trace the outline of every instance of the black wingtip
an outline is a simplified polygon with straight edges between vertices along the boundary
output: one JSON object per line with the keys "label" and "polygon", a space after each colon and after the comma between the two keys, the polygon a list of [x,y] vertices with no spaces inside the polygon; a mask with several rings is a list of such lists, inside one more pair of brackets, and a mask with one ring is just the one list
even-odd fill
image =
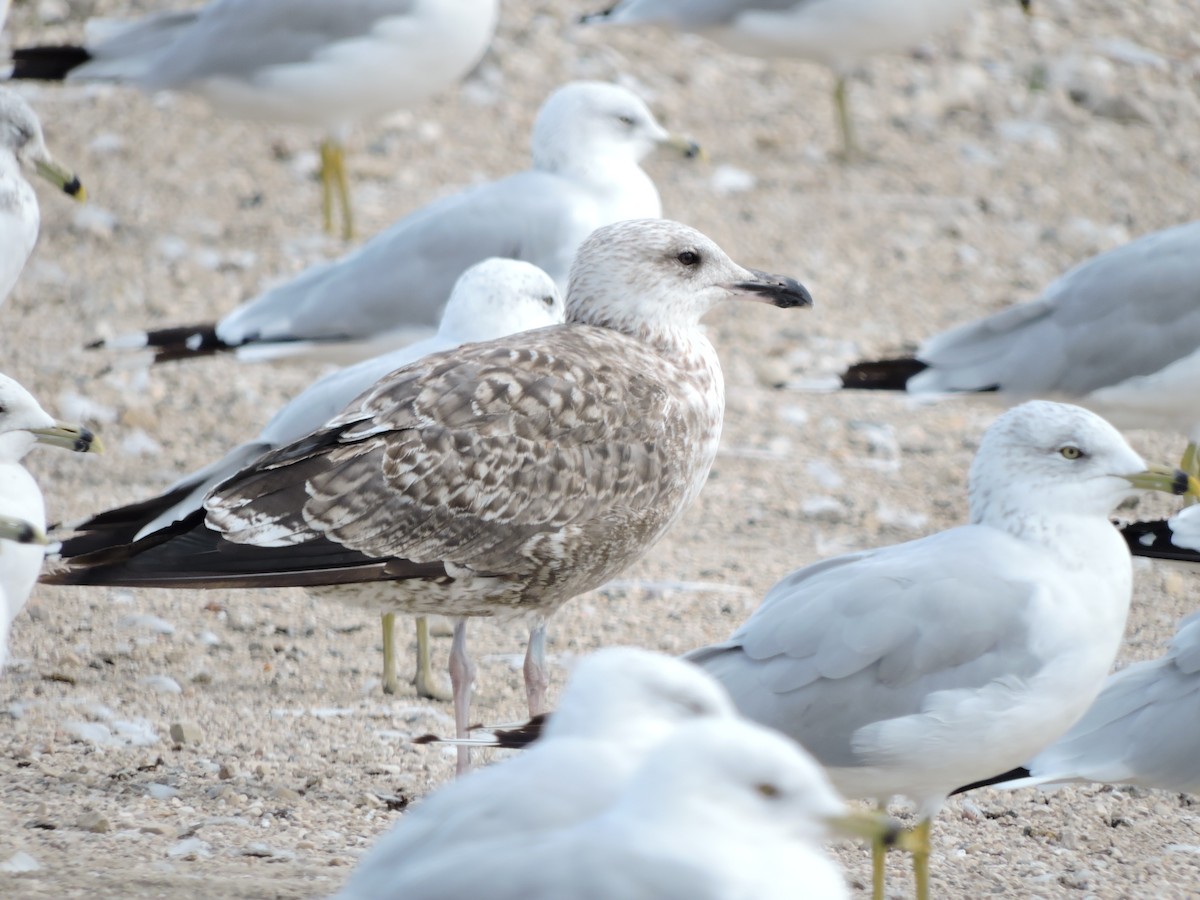
{"label": "black wingtip", "polygon": [[951,792],[951,796],[982,788],[1030,777],[1032,773],[1026,767],[1018,767],[1002,774],[978,781],[958,788]]}
{"label": "black wingtip", "polygon": [[1173,533],[1167,520],[1137,521],[1119,528],[1129,548],[1131,555],[1144,558],[1165,560],[1184,563],[1200,564],[1200,551],[1177,546],[1173,541]]}
{"label": "black wingtip", "polygon": [[884,360],[860,362],[851,366],[841,375],[842,387],[846,389],[902,391],[906,390],[908,381],[917,374],[927,368],[926,364],[915,358],[896,358]]}
{"label": "black wingtip", "polygon": [[13,51],[11,78],[23,80],[42,80],[61,81],[74,69],[92,60],[92,55],[85,47],[67,45],[65,46],[45,46],[20,48]]}

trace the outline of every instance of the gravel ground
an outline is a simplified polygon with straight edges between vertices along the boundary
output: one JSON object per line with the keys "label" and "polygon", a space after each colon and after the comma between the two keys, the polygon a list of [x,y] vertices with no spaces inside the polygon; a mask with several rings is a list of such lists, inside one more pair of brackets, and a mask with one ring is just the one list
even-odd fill
{"label": "gravel ground", "polygon": [[[530,120],[549,90],[574,77],[617,79],[641,90],[668,125],[704,141],[712,162],[650,161],[668,214],[703,229],[741,263],[797,275],[813,290],[816,309],[794,313],[732,305],[709,316],[730,389],[724,441],[708,489],[675,531],[619,582],[571,602],[550,624],[556,691],[572,658],[604,645],[630,642],[673,654],[728,635],[773,582],[791,569],[831,554],[912,538],[963,521],[966,466],[994,408],[970,400],[916,410],[897,397],[814,394],[801,388],[856,357],[903,349],[932,331],[1030,297],[1072,263],[1138,235],[1193,218],[1200,165],[1200,37],[1194,0],[1038,0],[1038,18],[1025,22],[1015,2],[988,1],[967,25],[906,57],[874,61],[852,87],[853,110],[870,160],[848,168],[835,162],[829,74],[816,66],[736,58],[698,40],[653,33],[583,33],[569,26],[581,6],[544,0],[506,0],[494,51],[467,89],[360,133],[352,162],[361,227],[369,235],[434,197],[526,165]],[[290,591],[177,592],[39,588],[13,629],[12,662],[0,686],[0,893],[16,897],[313,897],[334,891],[376,836],[453,771],[450,754],[408,744],[410,735],[451,728],[448,705],[379,693],[380,639],[374,618]],[[236,443],[317,373],[316,367],[244,367],[222,359],[146,372],[80,348],[91,339],[143,327],[205,320],[344,247],[318,234],[314,134],[216,119],[200,100],[99,86],[22,86],[42,116],[53,151],[78,169],[94,199],[84,208],[44,192],[42,241],[4,312],[5,367],[59,416],[89,419],[110,446],[101,458],[42,451],[32,457],[54,519],[69,519],[145,496]],[[935,825],[934,883],[937,896],[1180,897],[1200,895],[1200,822],[1188,796],[1087,786],[1053,794],[981,792],[950,804]],[[1141,565],[1123,662],[1157,656],[1196,593],[1193,573]],[[521,627],[479,623],[472,638],[481,662],[475,708],[483,721],[519,718]],[[19,2],[9,21],[15,43],[76,38],[87,15],[118,12],[117,2]],[[1145,455],[1170,460],[1182,447],[1174,436],[1132,434]],[[866,850],[837,848],[858,886],[870,876]],[[898,860],[891,870],[890,895],[905,896],[911,885]]]}

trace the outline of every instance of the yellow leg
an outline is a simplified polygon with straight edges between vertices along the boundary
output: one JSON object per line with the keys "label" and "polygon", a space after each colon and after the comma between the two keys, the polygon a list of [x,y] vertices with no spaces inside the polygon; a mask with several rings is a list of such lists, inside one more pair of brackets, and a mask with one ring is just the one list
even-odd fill
{"label": "yellow leg", "polygon": [[382,615],[383,652],[383,693],[393,696],[399,692],[399,687],[396,675],[395,639],[394,634],[395,614],[390,613]]}
{"label": "yellow leg", "polygon": [[343,147],[336,145],[335,168],[335,184],[343,216],[342,239],[349,241],[354,237],[354,228],[347,172],[345,162],[345,152]]}
{"label": "yellow leg", "polygon": [[847,80],[843,77],[838,75],[833,95],[834,103],[843,142],[843,160],[850,161],[859,154],[848,109],[847,90]]}
{"label": "yellow leg", "polygon": [[337,147],[333,142],[326,140],[321,143],[320,148],[321,164],[320,168],[322,216],[324,230],[328,233],[333,233],[333,184],[335,161]]}
{"label": "yellow leg", "polygon": [[[1180,466],[1189,476],[1200,479],[1200,450],[1195,443],[1189,442],[1182,458]],[[1184,499],[1184,505],[1189,506],[1196,503],[1200,499],[1188,493]]]}
{"label": "yellow leg", "polygon": [[929,900],[929,866],[931,819],[926,818],[914,827],[914,845],[912,850],[913,866],[917,900]]}
{"label": "yellow leg", "polygon": [[[884,900],[886,869],[886,858],[887,848],[881,837],[876,837],[872,842],[872,900]],[[881,813],[886,813],[886,804],[880,803],[878,807]]]}
{"label": "yellow leg", "polygon": [[437,700],[448,701],[453,698],[450,691],[438,683],[432,671],[430,655],[430,637],[429,624],[426,617],[416,617],[416,667],[413,680],[418,696]]}

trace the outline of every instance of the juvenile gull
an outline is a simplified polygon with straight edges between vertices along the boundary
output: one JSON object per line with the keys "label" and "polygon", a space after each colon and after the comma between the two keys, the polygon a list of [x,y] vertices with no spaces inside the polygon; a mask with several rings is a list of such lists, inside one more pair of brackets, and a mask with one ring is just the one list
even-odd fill
{"label": "juvenile gull", "polygon": [[[550,276],[527,262],[492,258],[468,268],[456,283],[434,337],[336,371],[319,379],[277,411],[256,438],[233,449],[221,459],[177,481],[156,497],[107,511],[67,527],[75,534],[62,540],[59,557],[66,559],[142,539],[199,511],[208,491],[269,451],[299,439],[316,430],[384,376],[427,355],[466,343],[495,339],[513,333],[561,323],[565,313],[563,300]],[[435,683],[430,670],[427,627],[424,617],[418,618],[416,687],[421,696],[449,699]],[[383,615],[383,690],[390,694],[398,692],[394,639],[394,613]]]}
{"label": "juvenile gull", "polygon": [[5,300],[17,281],[38,237],[40,216],[36,195],[24,176],[24,170],[29,170],[44,178],[64,192],[81,200],[85,198],[85,192],[77,178],[53,160],[46,148],[40,123],[35,113],[20,95],[9,89],[0,88],[0,305]]}
{"label": "juvenile gull", "polygon": [[1164,657],[1131,665],[1110,676],[1092,706],[1070,731],[1022,767],[961,789],[965,790],[990,785],[1007,788],[1071,782],[1125,784],[1200,795],[1200,612],[1184,618]]}
{"label": "juvenile gull", "polygon": [[923,343],[914,357],[857,363],[840,377],[846,388],[904,390],[917,397],[977,392],[999,392],[1007,398],[1058,397],[1081,403],[1126,429],[1143,428],[1185,432],[1190,440],[1182,466],[1192,475],[1200,474],[1197,444],[1200,440],[1200,225],[1200,220],[1151,234],[1087,260],[1057,279],[1036,299],[936,335]]}
{"label": "juvenile gull", "polygon": [[[40,530],[45,528],[45,507],[41,491],[33,477],[20,462],[37,442],[80,452],[100,452],[100,443],[88,429],[54,420],[21,385],[7,376],[0,375],[0,516],[29,524]],[[0,591],[4,599],[3,624],[6,631],[25,604],[37,580],[44,556],[44,550],[36,539],[15,545],[4,545],[0,551]]]}
{"label": "juvenile gull", "polygon": [[[524,673],[530,710],[540,713],[545,695],[544,620],[562,603],[611,579],[659,540],[696,497],[706,480],[719,440],[725,398],[719,361],[698,320],[720,300],[735,297],[789,307],[810,305],[812,299],[798,282],[738,267],[705,235],[672,221],[649,219],[617,223],[600,229],[584,243],[572,269],[566,324],[456,348],[391,373],[318,431],[263,457],[207,495],[203,510],[138,542],[75,560],[54,582],[159,586],[324,586],[329,595],[383,612],[516,617],[533,620]],[[450,665],[458,736],[465,736],[473,668],[467,657],[465,618],[456,625]]]}
{"label": "juvenile gull", "polygon": [[[832,70],[836,78],[833,96],[846,157],[858,153],[847,105],[847,77],[870,56],[911,49],[929,36],[948,27],[964,17],[975,6],[974,0],[729,0],[621,0],[606,11],[584,17],[584,23],[609,23],[617,25],[663,25],[679,31],[698,33],[738,53],[762,57],[797,57],[822,64]],[[1020,0],[1022,7],[1029,11],[1030,0]]]}
{"label": "juvenile gull", "polygon": [[266,0],[216,0],[196,10],[159,12],[130,21],[101,20],[90,23],[84,46],[20,48],[13,52],[13,79],[106,80],[130,83],[146,91],[182,90],[200,94],[221,113],[241,118],[325,128],[327,136],[320,148],[325,229],[332,231],[334,193],[342,206],[343,236],[351,237],[353,226],[344,160],[344,144],[353,126],[423,101],[462,79],[480,60],[492,39],[498,16],[497,0]]}
{"label": "juvenile gull", "polygon": [[[830,559],[792,573],[772,588],[757,611],[726,641],[686,655],[726,686],[742,714],[796,738],[826,767],[835,786],[847,797],[880,800],[901,794],[918,803],[920,851],[913,854],[918,897],[927,898],[930,822],[954,788],[1018,766],[1060,736],[1084,713],[1099,691],[1120,645],[1131,593],[1132,565],[1123,541],[1106,516],[1135,490],[1187,488],[1187,477],[1160,467],[1150,469],[1107,422],[1079,407],[1034,400],[1003,413],[985,433],[969,474],[970,524],[907,543]],[[876,850],[874,897],[883,895],[883,849]]]}
{"label": "juvenile gull", "polygon": [[[420,854],[383,861],[372,853],[370,868],[354,877],[339,899],[385,898],[432,900],[484,896],[505,900],[532,898],[624,898],[635,900],[724,900],[731,898],[839,900],[850,897],[842,872],[822,851],[819,843],[832,833],[891,836],[894,832],[883,817],[850,813],[819,766],[796,744],[773,732],[737,718],[710,718],[682,724],[653,751],[612,804],[581,820],[532,834],[522,830],[464,844],[428,848]],[[528,798],[535,803],[545,798],[541,791]]]}
{"label": "juvenile gull", "polygon": [[240,358],[258,359],[303,354],[337,355],[339,359],[363,359],[411,340],[411,331],[435,326],[456,279],[468,266],[491,256],[525,259],[549,273],[565,292],[570,265],[580,244],[595,229],[620,220],[661,216],[658,190],[638,163],[656,147],[665,144],[694,154],[696,145],[667,133],[636,94],[612,84],[575,81],[555,91],[542,106],[532,131],[533,168],[442,199],[406,216],[341,261],[316,265],[292,280],[245,303],[216,323],[165,329],[122,337],[107,345],[131,349],[152,348],[158,362],[234,350]]}
{"label": "juvenile gull", "polygon": [[587,819],[613,804],[648,754],[683,723],[709,718],[733,719],[737,714],[725,691],[697,667],[679,660],[635,648],[605,648],[583,659],[572,673],[543,740],[527,753],[516,755],[442,787],[414,807],[374,845],[343,892],[343,897],[372,896],[371,889],[385,880],[394,869],[410,866],[432,852],[451,853],[476,842],[519,835],[532,841],[545,832]]}

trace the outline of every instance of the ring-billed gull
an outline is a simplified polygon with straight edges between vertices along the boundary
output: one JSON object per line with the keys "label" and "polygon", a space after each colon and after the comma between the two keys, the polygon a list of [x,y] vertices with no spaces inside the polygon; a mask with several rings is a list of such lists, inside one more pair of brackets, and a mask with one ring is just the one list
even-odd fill
{"label": "ring-billed gull", "polygon": [[904,390],[917,397],[977,392],[997,392],[1016,399],[1053,396],[1081,403],[1126,429],[1145,428],[1185,432],[1190,442],[1182,466],[1192,475],[1200,474],[1200,302],[1200,225],[1200,220],[1151,234],[1087,260],[1052,282],[1038,298],[926,339],[914,357],[857,363],[840,376],[846,388]]}
{"label": "ring-billed gull", "polygon": [[341,261],[314,266],[292,280],[245,303],[217,322],[125,336],[107,345],[122,348],[152,348],[160,361],[234,350],[240,358],[273,358],[298,354],[340,354],[339,359],[364,359],[404,343],[413,330],[436,326],[455,280],[471,264],[492,256],[525,259],[549,273],[564,291],[572,260],[581,243],[595,229],[620,220],[661,216],[658,190],[638,163],[658,145],[694,151],[696,145],[668,134],[638,97],[622,87],[598,82],[572,82],[556,90],[542,105],[532,131],[533,168],[442,199],[406,216]]}
{"label": "ring-billed gull", "polygon": [[989,785],[1010,788],[1078,782],[1122,784],[1200,794],[1200,612],[1185,617],[1170,643],[1169,653],[1159,659],[1133,664],[1110,676],[1093,704],[1069,732],[1017,770],[965,787],[962,791]]}
{"label": "ring-billed gull", "polygon": [[37,116],[21,96],[12,90],[0,88],[0,304],[5,300],[15,284],[37,240],[40,221],[40,215],[36,195],[23,174],[24,169],[31,170],[68,194],[82,200],[87,196],[77,177],[53,160],[45,145],[41,126]]}
{"label": "ring-billed gull", "polygon": [[[719,359],[700,327],[700,316],[724,298],[752,299],[785,308],[811,305],[809,293],[796,281],[742,268],[700,232],[667,219],[619,222],[596,231],[582,246],[571,271],[566,324],[451,350],[390,374],[315,433],[263,457],[208,495],[203,511],[140,542],[78,559],[52,579],[58,582],[182,587],[303,585],[385,613],[525,617],[533,622],[524,671],[530,712],[541,712],[547,680],[544,665],[545,618],[566,601],[611,579],[655,544],[697,497],[715,457],[723,418],[724,394]],[[473,668],[466,654],[466,618],[456,624],[450,664],[458,736],[465,736]]]}
{"label": "ring-billed gull", "polygon": [[[963,18],[975,4],[973,0],[776,0],[620,0],[607,11],[583,17],[583,22],[633,26],[654,24],[697,33],[741,54],[764,57],[797,57],[823,64],[833,71],[836,79],[833,97],[846,157],[858,152],[847,104],[847,78],[868,56],[906,50]],[[1020,0],[1022,7],[1029,11],[1029,0]]]}
{"label": "ring-billed gull", "polygon": [[615,801],[646,756],[683,723],[708,718],[733,719],[737,714],[726,692],[697,667],[677,659],[629,647],[605,648],[581,660],[572,672],[542,741],[529,751],[481,769],[438,790],[408,811],[365,857],[345,892],[346,897],[366,894],[393,869],[432,852],[447,852],[483,840],[522,835],[531,838],[547,830],[567,826],[596,814]]}
{"label": "ring-billed gull", "polygon": [[91,23],[84,47],[26,47],[14,51],[12,78],[121,81],[131,83],[147,91],[182,90],[200,94],[220,112],[240,118],[321,127],[328,133],[321,147],[324,222],[331,232],[335,191],[342,207],[344,237],[352,236],[353,226],[344,160],[344,145],[351,127],[423,101],[460,80],[479,62],[491,41],[498,17],[499,0],[252,0],[215,0],[197,10],[160,12],[131,21]]}
{"label": "ring-billed gull", "polygon": [[[208,491],[269,451],[299,439],[316,430],[384,376],[427,355],[466,343],[496,339],[513,333],[561,323],[566,309],[556,286],[547,274],[527,262],[492,258],[472,266],[456,281],[436,336],[334,372],[319,379],[278,410],[256,438],[238,446],[217,461],[177,481],[156,497],[103,512],[68,527],[75,534],[62,539],[59,556],[66,559],[142,539],[199,511]],[[416,684],[418,695],[448,700],[430,672],[427,626],[423,617],[418,620]],[[383,690],[390,694],[398,692],[394,640],[394,613],[383,616]]]}
{"label": "ring-billed gull", "polygon": [[[36,442],[80,452],[100,452],[100,442],[88,429],[57,421],[49,415],[25,389],[13,379],[0,374],[0,515],[30,523],[39,528],[45,528],[45,506],[41,491],[33,477],[20,462]],[[4,623],[7,628],[23,607],[37,581],[45,551],[35,543],[5,547],[3,565],[0,571],[0,588],[5,599]]]}
{"label": "ring-billed gull", "polygon": [[[525,898],[631,898],[635,900],[726,900],[730,898],[839,900],[850,897],[843,874],[819,845],[830,834],[895,838],[895,826],[882,816],[850,812],[816,762],[797,745],[773,731],[736,718],[710,718],[684,723],[652,751],[613,804],[586,819],[531,835],[521,830],[495,837],[391,859],[386,866],[376,856],[370,869],[352,880],[339,898],[410,898],[416,900],[444,900],[484,895],[502,900]],[[540,803],[544,794],[534,791],[527,802]]]}
{"label": "ring-billed gull", "polygon": [[[1034,400],[1003,413],[983,436],[969,476],[970,524],[907,543],[833,558],[794,572],[770,590],[759,609],[727,641],[686,654],[727,688],[743,715],[792,735],[826,766],[835,785],[846,797],[886,800],[900,794],[918,803],[920,850],[913,858],[919,898],[928,897],[928,834],[931,820],[955,788],[1019,765],[1052,742],[1081,717],[1099,691],[1120,645],[1133,584],[1130,554],[1106,516],[1137,489],[1187,489],[1187,476],[1147,465],[1106,421],[1079,407]],[[875,856],[874,897],[883,896],[881,850]]]}

